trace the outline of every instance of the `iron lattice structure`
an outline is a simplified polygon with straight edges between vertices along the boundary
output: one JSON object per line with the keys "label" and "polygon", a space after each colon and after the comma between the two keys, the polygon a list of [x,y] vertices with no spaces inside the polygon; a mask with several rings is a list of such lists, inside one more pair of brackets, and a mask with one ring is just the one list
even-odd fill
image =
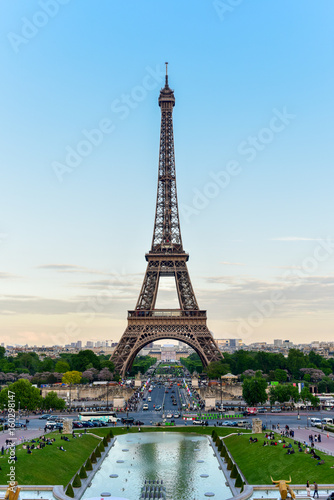
{"label": "iron lattice structure", "polygon": [[[112,357],[116,369],[123,377],[130,368],[137,354],[145,345],[156,340],[170,338],[184,342],[190,346],[198,353],[204,366],[211,362],[221,360],[222,356],[206,324],[206,312],[199,309],[188,271],[187,264],[189,256],[183,249],[180,227],[177,196],[173,128],[172,114],[175,103],[174,91],[170,89],[168,82],[167,63],[165,85],[161,90],[158,103],[161,109],[161,122],[158,181],[155,220],[151,250],[146,254],[147,268],[135,310],[128,312],[128,325]],[[174,276],[180,309],[155,309],[159,283],[159,279],[163,276]]]}

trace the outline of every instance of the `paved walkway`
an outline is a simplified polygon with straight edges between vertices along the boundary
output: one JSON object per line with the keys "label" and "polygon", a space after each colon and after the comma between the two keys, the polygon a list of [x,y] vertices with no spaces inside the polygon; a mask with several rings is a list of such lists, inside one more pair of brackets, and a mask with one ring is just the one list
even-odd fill
{"label": "paved walkway", "polygon": [[331,455],[334,455],[334,433],[328,433],[325,431],[321,431],[313,427],[308,428],[297,428],[293,429],[295,432],[294,439],[302,442],[306,441],[310,444],[309,437],[312,433],[313,436],[321,434],[321,442],[314,442],[314,448]]}

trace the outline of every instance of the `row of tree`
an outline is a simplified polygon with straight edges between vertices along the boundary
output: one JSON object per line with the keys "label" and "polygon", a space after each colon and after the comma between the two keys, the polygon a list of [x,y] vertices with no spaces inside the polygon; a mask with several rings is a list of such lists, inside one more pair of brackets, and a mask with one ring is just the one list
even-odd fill
{"label": "row of tree", "polygon": [[[16,357],[5,357],[5,349],[0,346],[0,383],[11,381],[19,375],[21,379],[25,375],[34,376],[38,377],[42,374],[52,374],[59,379],[63,373],[74,370],[84,372],[88,370],[92,370],[93,378],[104,369],[108,369],[110,372],[114,372],[114,365],[110,360],[108,355],[101,355],[97,356],[92,350],[81,350],[78,354],[68,353],[61,353],[59,358],[44,357],[41,361],[37,353],[33,352],[28,353],[24,352],[18,353]],[[89,373],[86,379],[90,379]],[[46,379],[45,375],[43,375],[43,379]]]}
{"label": "row of tree", "polygon": [[205,371],[209,378],[217,378],[230,372],[236,375],[242,375],[243,377],[252,376],[259,370],[266,375],[268,380],[273,380],[281,382],[296,380],[304,380],[308,382],[316,382],[325,381],[321,386],[325,389],[333,388],[334,358],[326,359],[312,350],[308,355],[296,349],[290,349],[286,358],[280,353],[273,353],[261,351],[249,351],[239,350],[232,354],[228,353],[224,353],[224,357],[221,361],[210,363],[208,367],[204,370],[199,356],[195,353],[187,358],[181,358],[182,364],[192,373],[195,371],[199,373]]}

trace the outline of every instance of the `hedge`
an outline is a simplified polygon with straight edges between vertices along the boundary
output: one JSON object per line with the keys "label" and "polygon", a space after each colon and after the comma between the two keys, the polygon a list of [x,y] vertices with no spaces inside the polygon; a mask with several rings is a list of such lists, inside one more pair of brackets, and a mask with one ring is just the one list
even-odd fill
{"label": "hedge", "polygon": [[74,488],[78,488],[81,487],[81,480],[78,474],[77,474],[74,479],[72,485]]}
{"label": "hedge", "polygon": [[65,492],[66,495],[72,498],[74,498],[74,492],[73,488],[71,484],[70,483],[67,487],[66,491]]}

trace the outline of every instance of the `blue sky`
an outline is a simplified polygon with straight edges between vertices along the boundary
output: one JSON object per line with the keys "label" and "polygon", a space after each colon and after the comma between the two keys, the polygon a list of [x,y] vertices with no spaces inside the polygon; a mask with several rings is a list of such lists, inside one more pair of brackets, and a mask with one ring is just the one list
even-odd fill
{"label": "blue sky", "polygon": [[[119,339],[126,326],[126,311],[135,307],[145,269],[144,253],[150,249],[155,206],[159,140],[160,110],[156,101],[163,83],[164,61],[169,61],[169,83],[175,91],[174,125],[178,194],[184,247],[190,254],[189,269],[200,307],[208,310],[208,324],[216,338],[242,337],[246,343],[285,337],[297,342],[333,339],[333,178],[333,47],[333,24],[334,6],[331,1],[198,1],[186,2],[170,1],[167,7],[157,0],[138,2],[72,0],[4,1],[0,7],[2,77],[0,83],[1,131],[0,294],[1,338],[4,343],[56,344],[81,340]],[[165,282],[160,304],[167,307],[172,301],[173,289]]]}

